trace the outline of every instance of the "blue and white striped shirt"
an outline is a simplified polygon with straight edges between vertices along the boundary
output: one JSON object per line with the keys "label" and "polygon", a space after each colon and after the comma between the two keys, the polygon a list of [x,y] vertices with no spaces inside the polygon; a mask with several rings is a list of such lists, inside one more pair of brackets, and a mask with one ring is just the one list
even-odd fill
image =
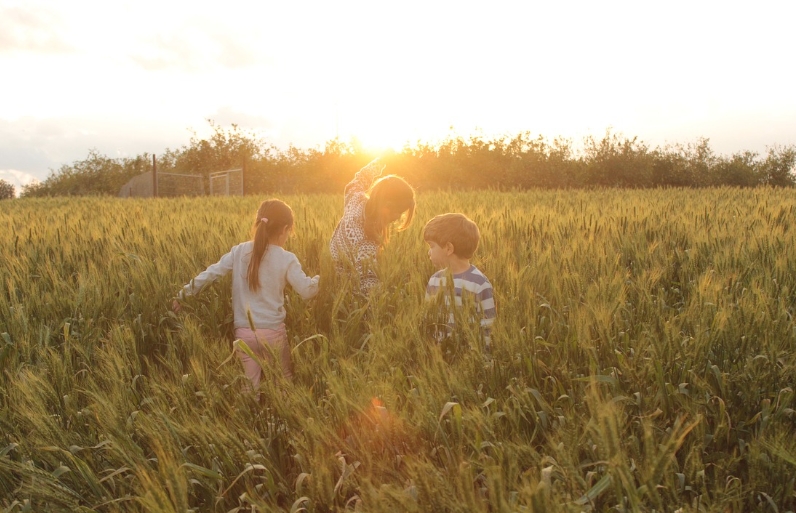
{"label": "blue and white striped shirt", "polygon": [[[453,281],[455,303],[457,308],[461,308],[463,303],[462,296],[464,292],[471,294],[475,305],[476,311],[480,318],[480,325],[485,342],[488,348],[491,340],[491,330],[496,314],[496,310],[492,286],[487,277],[472,264],[469,269],[462,273],[452,275]],[[446,275],[450,272],[446,269],[442,269],[430,277],[426,292],[426,301],[436,297],[439,292],[445,290],[447,285]],[[454,327],[454,314],[450,311],[448,323],[449,327]],[[449,299],[446,295],[445,303],[449,305]]]}

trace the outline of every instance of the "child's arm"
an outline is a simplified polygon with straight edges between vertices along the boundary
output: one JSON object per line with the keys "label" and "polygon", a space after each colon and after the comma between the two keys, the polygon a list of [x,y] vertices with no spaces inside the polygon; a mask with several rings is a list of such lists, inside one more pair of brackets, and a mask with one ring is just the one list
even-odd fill
{"label": "child's arm", "polygon": [[358,193],[366,193],[376,178],[380,176],[386,166],[377,158],[358,171],[351,182],[346,186],[344,196],[346,204],[350,197]]}
{"label": "child's arm", "polygon": [[477,296],[481,313],[481,319],[480,323],[486,347],[489,349],[491,342],[491,329],[496,316],[496,308],[494,300],[493,289],[490,282],[486,281]]}
{"label": "child's arm", "polygon": [[296,292],[305,300],[313,298],[317,295],[319,288],[319,275],[310,278],[304,273],[297,257],[295,261],[290,263],[286,275],[287,281]]}
{"label": "child's arm", "polygon": [[231,272],[233,265],[233,260],[232,251],[222,256],[217,263],[211,265],[182,288],[178,295],[178,299],[184,299],[184,297],[194,295],[200,293],[204,286],[213,282]]}

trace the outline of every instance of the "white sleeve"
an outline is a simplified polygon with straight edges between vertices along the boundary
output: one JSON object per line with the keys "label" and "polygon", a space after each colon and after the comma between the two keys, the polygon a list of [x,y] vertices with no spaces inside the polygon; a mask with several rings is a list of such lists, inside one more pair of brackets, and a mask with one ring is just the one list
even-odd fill
{"label": "white sleeve", "polygon": [[304,299],[310,299],[318,294],[319,287],[319,276],[315,276],[310,278],[303,272],[301,265],[295,256],[288,266],[286,276],[288,282],[295,291]]}
{"label": "white sleeve", "polygon": [[200,293],[204,287],[229,273],[233,267],[233,260],[232,251],[222,256],[217,263],[213,264],[183,287],[179,294],[179,298],[182,298]]}

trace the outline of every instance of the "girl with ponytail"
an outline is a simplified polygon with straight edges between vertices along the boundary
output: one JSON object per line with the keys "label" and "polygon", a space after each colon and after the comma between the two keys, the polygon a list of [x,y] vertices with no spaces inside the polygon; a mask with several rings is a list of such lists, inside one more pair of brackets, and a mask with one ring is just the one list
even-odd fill
{"label": "girl with ponytail", "polygon": [[[288,379],[292,379],[292,365],[285,327],[284,289],[288,283],[303,299],[309,299],[317,295],[319,276],[309,278],[304,272],[296,256],[283,248],[293,229],[293,212],[288,205],[278,199],[270,199],[261,204],[255,216],[252,240],[236,245],[216,263],[210,266],[182,288],[177,299],[173,301],[173,309],[178,312],[181,308],[179,299],[200,293],[203,287],[231,272],[235,336],[245,342],[256,356],[272,363],[272,351],[279,356],[283,374]],[[257,388],[261,378],[261,365],[239,349],[238,354],[253,388]]]}

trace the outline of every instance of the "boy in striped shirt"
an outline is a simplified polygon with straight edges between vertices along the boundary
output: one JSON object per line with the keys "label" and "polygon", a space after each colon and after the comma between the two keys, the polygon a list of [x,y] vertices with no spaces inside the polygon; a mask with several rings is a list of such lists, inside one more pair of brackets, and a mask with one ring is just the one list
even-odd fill
{"label": "boy in striped shirt", "polygon": [[[441,333],[437,331],[438,338],[443,338],[451,333],[457,319],[479,323],[486,349],[489,350],[491,341],[491,330],[496,314],[492,285],[483,273],[469,262],[478,246],[480,235],[477,225],[463,214],[455,213],[448,213],[433,217],[425,226],[423,236],[429,247],[428,254],[432,263],[438,270],[429,280],[426,292],[426,300],[436,298],[441,291],[445,298],[445,305],[450,305],[450,297],[454,298],[458,312],[448,311],[447,328]],[[462,311],[465,300],[475,311]],[[447,281],[448,274],[452,277],[452,289]]]}

